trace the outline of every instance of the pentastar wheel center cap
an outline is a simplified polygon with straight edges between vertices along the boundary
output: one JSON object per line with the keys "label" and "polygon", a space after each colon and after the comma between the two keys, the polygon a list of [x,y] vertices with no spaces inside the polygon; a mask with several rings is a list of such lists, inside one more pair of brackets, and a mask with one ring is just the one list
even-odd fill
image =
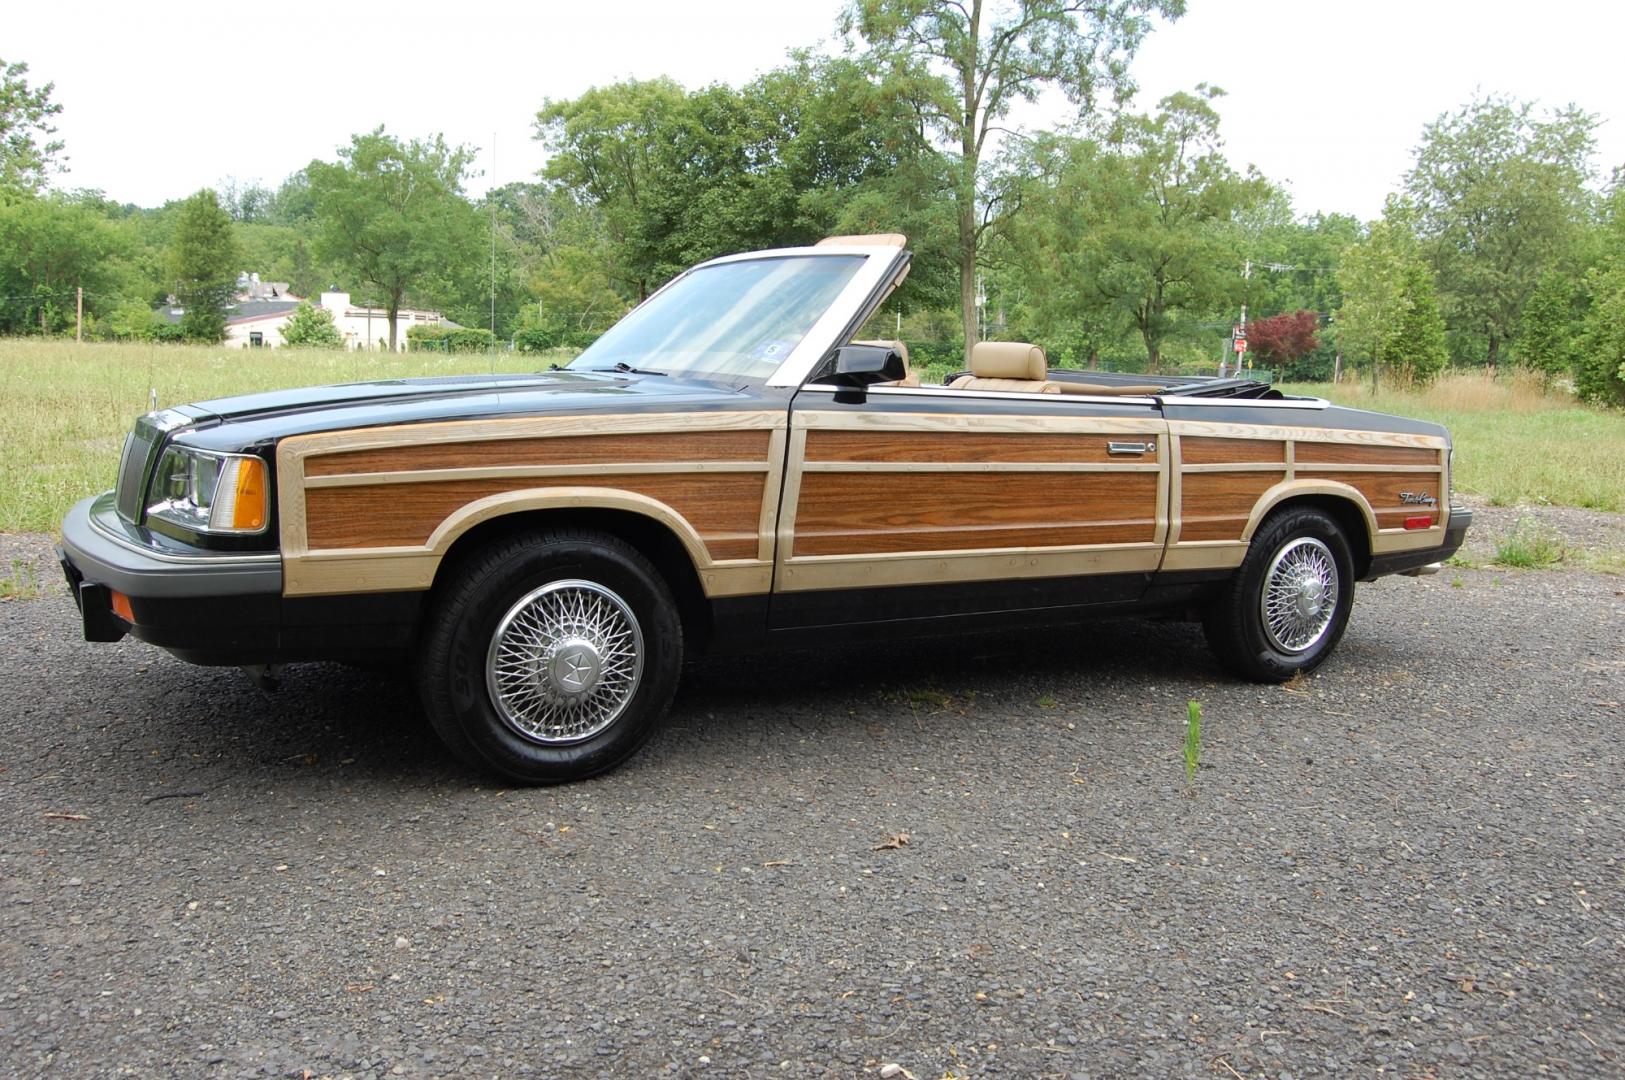
{"label": "pentastar wheel center cap", "polygon": [[1323,598],[1323,585],[1317,576],[1306,575],[1299,581],[1296,605],[1299,615],[1306,620],[1312,620],[1320,614]]}
{"label": "pentastar wheel center cap", "polygon": [[583,638],[566,638],[552,647],[544,665],[545,675],[553,690],[559,694],[567,696],[580,696],[588,693],[597,685],[602,669],[602,662],[599,652],[593,643]]}

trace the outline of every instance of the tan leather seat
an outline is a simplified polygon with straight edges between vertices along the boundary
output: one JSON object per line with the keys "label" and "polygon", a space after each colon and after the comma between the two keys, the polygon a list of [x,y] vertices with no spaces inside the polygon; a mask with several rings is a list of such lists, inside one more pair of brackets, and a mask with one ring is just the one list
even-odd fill
{"label": "tan leather seat", "polygon": [[903,360],[905,375],[902,379],[894,382],[875,384],[884,386],[917,387],[921,385],[918,374],[910,367],[909,352],[907,345],[902,340],[862,340],[850,342],[854,344],[887,348],[898,353]]}
{"label": "tan leather seat", "polygon": [[956,389],[1059,394],[1059,385],[1048,380],[1047,359],[1043,349],[1030,343],[982,341],[972,347],[970,359],[971,374],[957,378],[949,385]]}

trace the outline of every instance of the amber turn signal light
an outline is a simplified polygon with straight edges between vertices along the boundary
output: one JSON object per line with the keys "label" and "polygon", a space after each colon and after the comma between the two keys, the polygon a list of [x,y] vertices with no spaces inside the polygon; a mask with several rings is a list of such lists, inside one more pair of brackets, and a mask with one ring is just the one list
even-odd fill
{"label": "amber turn signal light", "polygon": [[265,526],[267,518],[266,477],[266,465],[257,458],[244,457],[236,459],[235,498],[232,510],[232,529],[254,531]]}

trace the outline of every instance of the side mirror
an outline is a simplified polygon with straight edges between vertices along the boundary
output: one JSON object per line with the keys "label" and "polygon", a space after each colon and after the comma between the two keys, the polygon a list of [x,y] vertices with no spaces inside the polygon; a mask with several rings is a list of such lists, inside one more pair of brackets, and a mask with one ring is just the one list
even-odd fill
{"label": "side mirror", "polygon": [[894,350],[883,346],[852,344],[839,348],[836,354],[832,382],[842,387],[861,388],[877,383],[898,381],[906,376],[906,368],[902,356]]}

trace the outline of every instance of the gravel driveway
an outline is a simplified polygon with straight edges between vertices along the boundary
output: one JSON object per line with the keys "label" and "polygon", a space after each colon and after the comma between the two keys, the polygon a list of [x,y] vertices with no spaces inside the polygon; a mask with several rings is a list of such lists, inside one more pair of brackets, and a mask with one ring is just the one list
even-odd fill
{"label": "gravel driveway", "polygon": [[[1625,1069],[1625,738],[1625,580],[1603,574],[1462,571],[1362,586],[1350,632],[1328,669],[1292,690],[1223,680],[1191,626],[1143,623],[711,665],[694,672],[661,734],[623,770],[582,786],[505,790],[448,762],[402,688],[379,676],[326,665],[295,668],[281,693],[262,696],[236,671],[193,669],[141,644],[85,645],[65,595],[0,603],[0,1058],[15,1075],[863,1076],[895,1062],[920,1080],[970,1076],[1620,1076]],[[1204,766],[1188,788],[1179,755],[1186,699],[1205,705]]]}

